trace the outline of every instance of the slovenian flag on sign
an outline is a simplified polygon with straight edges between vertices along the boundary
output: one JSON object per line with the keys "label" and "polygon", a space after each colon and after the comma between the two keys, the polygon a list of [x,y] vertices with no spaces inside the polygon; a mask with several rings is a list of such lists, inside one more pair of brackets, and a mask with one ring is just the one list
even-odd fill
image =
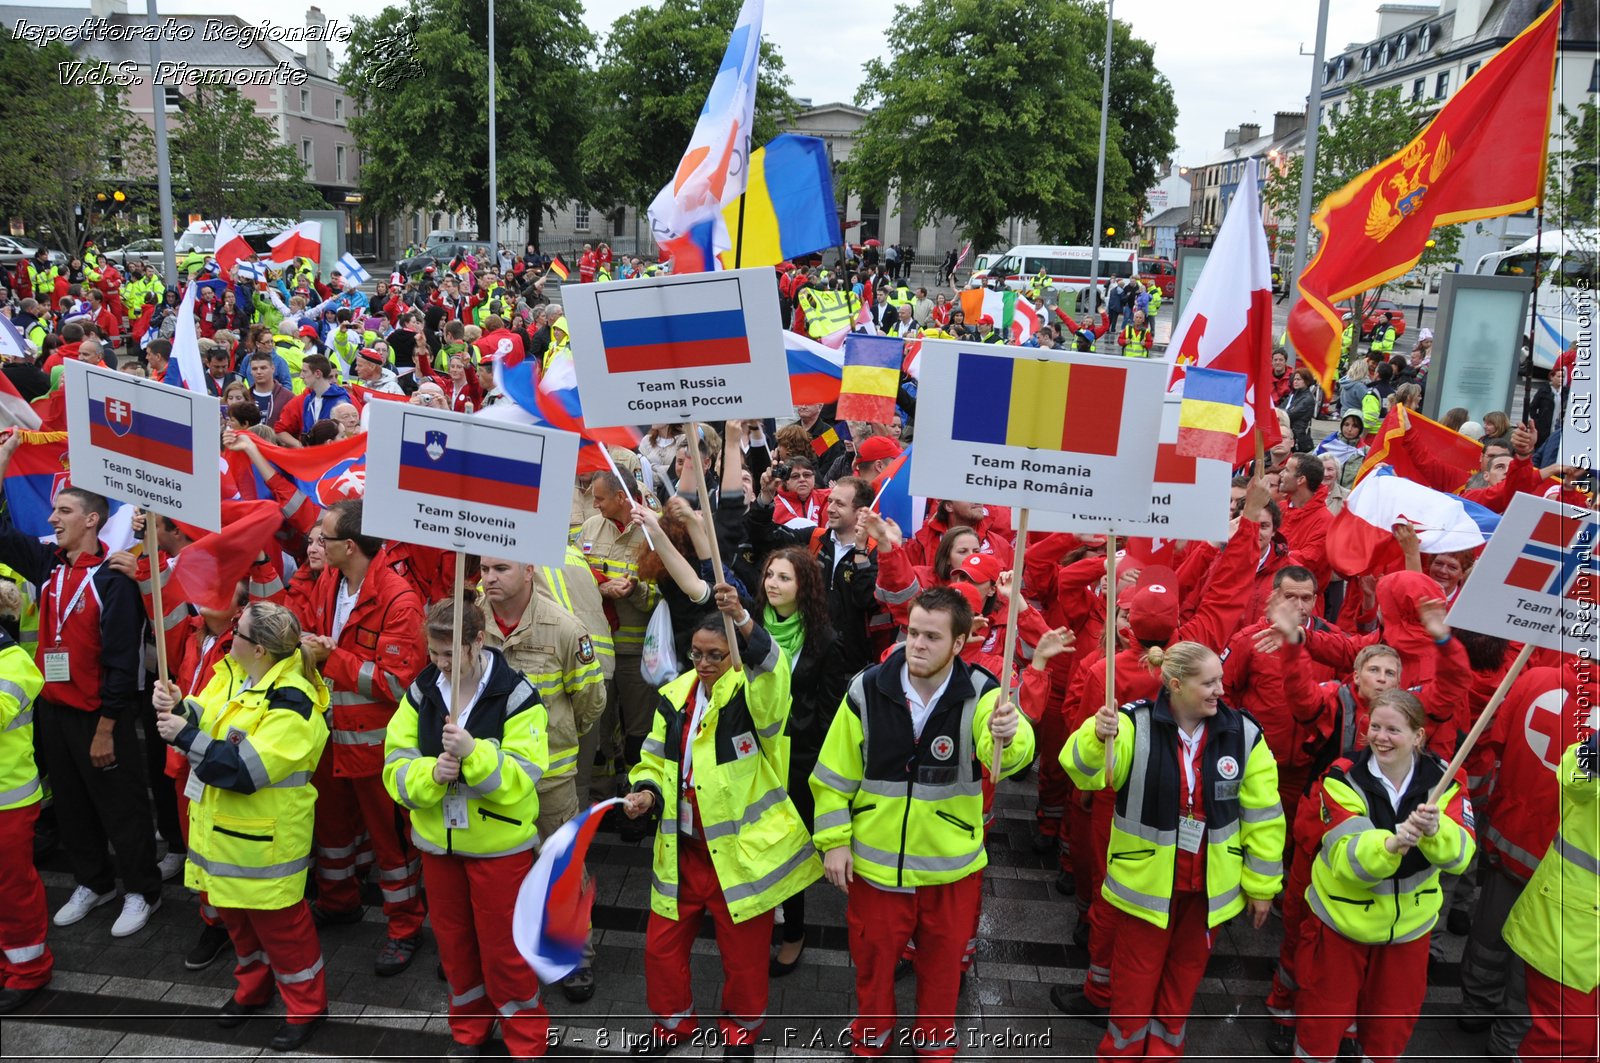
{"label": "slovenian flag on sign", "polygon": [[743,307],[742,284],[737,276],[661,286],[640,287],[622,286],[596,293],[603,345],[608,371],[614,373],[670,369],[711,369],[717,366],[749,364],[751,357]]}
{"label": "slovenian flag on sign", "polygon": [[466,424],[427,413],[406,411],[403,421],[398,473],[398,488],[445,499],[538,513],[544,440],[490,424]]}
{"label": "slovenian flag on sign", "polygon": [[606,810],[623,804],[621,797],[599,802],[560,827],[544,844],[538,858],[521,885],[512,918],[513,940],[520,954],[545,985],[561,981],[577,969],[582,961],[595,892],[593,881],[585,881],[584,860]]}

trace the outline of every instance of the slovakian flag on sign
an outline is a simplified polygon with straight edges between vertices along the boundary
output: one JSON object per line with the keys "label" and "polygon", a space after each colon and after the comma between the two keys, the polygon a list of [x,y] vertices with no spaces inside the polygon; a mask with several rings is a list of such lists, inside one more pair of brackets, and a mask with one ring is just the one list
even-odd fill
{"label": "slovakian flag on sign", "polygon": [[403,421],[397,483],[401,489],[446,499],[514,509],[532,513],[538,513],[544,440],[490,424],[475,424],[470,426],[423,412],[406,412]]}
{"label": "slovakian flag on sign", "polygon": [[261,442],[255,443],[264,458],[291,480],[306,497],[322,508],[343,500],[363,498],[365,485],[367,437],[364,433],[353,437],[313,447],[291,448]]}
{"label": "slovakian flag on sign", "polygon": [[519,952],[545,985],[568,977],[582,962],[595,892],[593,880],[585,881],[584,862],[589,848],[607,809],[624,804],[620,797],[597,803],[560,827],[543,845],[539,856],[523,881],[515,903],[512,922],[513,940]]}
{"label": "slovakian flag on sign", "polygon": [[596,294],[606,366],[611,373],[672,369],[693,369],[750,364],[751,357],[740,277],[708,278],[704,280],[662,287],[617,286]]}
{"label": "slovakian flag on sign", "polygon": [[1074,364],[971,353],[964,350],[957,354],[957,381],[951,437],[962,441],[1115,457],[1119,453],[1127,375],[1121,367],[1078,363]]}
{"label": "slovakian flag on sign", "polygon": [[105,393],[105,383],[90,376],[84,395],[74,401],[87,403],[91,442],[94,446],[152,467],[189,475],[194,474],[193,431],[189,418],[192,405],[188,400],[148,388],[137,389],[133,398]]}

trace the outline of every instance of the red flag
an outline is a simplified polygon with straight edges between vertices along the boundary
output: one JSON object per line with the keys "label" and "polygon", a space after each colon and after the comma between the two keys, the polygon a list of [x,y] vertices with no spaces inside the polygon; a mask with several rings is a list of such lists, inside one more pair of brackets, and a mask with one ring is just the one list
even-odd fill
{"label": "red flag", "polygon": [[1271,266],[1259,202],[1254,164],[1247,164],[1244,178],[1229,206],[1211,253],[1167,345],[1176,362],[1169,390],[1175,390],[1187,364],[1244,374],[1248,381],[1235,464],[1244,464],[1254,456],[1253,432],[1260,430],[1266,449],[1279,442],[1281,434],[1272,401],[1272,318]]}
{"label": "red flag", "polygon": [[1446,493],[1458,493],[1473,475],[1480,470],[1483,450],[1481,444],[1399,404],[1389,411],[1357,476],[1357,484],[1380,464],[1387,464],[1399,475]]}
{"label": "red flag", "polygon": [[386,401],[409,402],[409,397],[402,393],[394,393],[377,391],[356,383],[352,382],[344,385],[345,389],[357,400],[357,405],[361,406],[372,400]]}
{"label": "red flag", "polygon": [[220,611],[233,608],[235,587],[248,573],[262,551],[268,549],[283,521],[282,513],[274,501],[243,501],[222,503],[222,530],[214,533],[180,524],[193,541],[176,554],[172,575],[166,585],[166,602],[187,601],[199,607]]}
{"label": "red flag", "polygon": [[130,336],[136,342],[142,341],[149,328],[155,310],[156,304],[147,300],[140,314],[131,327]]}
{"label": "red flag", "polygon": [[1323,202],[1311,220],[1321,235],[1318,253],[1297,281],[1303,298],[1292,308],[1287,327],[1297,354],[1329,389],[1338,367],[1343,323],[1333,304],[1409,271],[1418,262],[1434,227],[1520,212],[1538,204],[1543,193],[1556,50],[1563,6],[1557,2],[1471,76],[1425,129],[1401,151],[1358,177]]}

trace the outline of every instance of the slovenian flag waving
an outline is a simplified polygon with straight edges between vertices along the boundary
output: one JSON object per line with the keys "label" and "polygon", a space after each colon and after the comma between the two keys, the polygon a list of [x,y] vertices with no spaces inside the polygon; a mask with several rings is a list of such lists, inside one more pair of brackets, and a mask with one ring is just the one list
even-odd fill
{"label": "slovenian flag waving", "polygon": [[620,797],[597,803],[559,828],[544,844],[538,858],[521,885],[514,909],[512,924],[514,942],[520,954],[546,986],[563,979],[577,969],[582,960],[595,892],[592,880],[585,882],[584,861],[607,808],[624,804]]}

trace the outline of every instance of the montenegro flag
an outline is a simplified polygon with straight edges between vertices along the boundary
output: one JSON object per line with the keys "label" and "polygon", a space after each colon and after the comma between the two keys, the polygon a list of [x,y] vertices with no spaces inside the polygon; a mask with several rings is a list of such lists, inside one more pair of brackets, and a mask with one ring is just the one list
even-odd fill
{"label": "montenegro flag", "polygon": [[1326,199],[1311,220],[1322,238],[1316,255],[1297,281],[1302,296],[1289,315],[1288,332],[1298,355],[1328,390],[1337,370],[1343,321],[1333,304],[1407,272],[1416,264],[1434,227],[1524,211],[1540,202],[1544,183],[1554,69],[1562,6],[1559,0],[1476,72],[1442,108],[1435,118],[1405,149],[1369,170]]}

